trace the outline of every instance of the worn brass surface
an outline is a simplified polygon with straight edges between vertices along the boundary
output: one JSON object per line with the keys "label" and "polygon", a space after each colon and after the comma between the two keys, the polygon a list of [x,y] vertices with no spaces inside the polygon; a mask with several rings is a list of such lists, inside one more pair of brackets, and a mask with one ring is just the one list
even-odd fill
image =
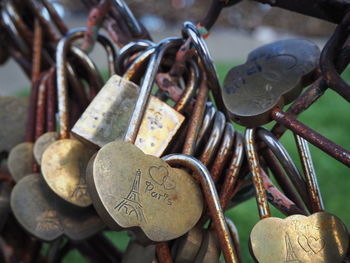
{"label": "worn brass surface", "polygon": [[317,46],[310,41],[298,39],[290,39],[275,42],[261,47],[252,51],[249,55],[246,63],[231,69],[226,76],[224,83],[223,94],[223,98],[225,105],[232,117],[233,121],[248,127],[256,127],[267,123],[271,121],[270,114],[272,109],[276,106],[283,106],[291,102],[300,94],[302,87],[302,77],[313,71],[317,66],[320,52]]}
{"label": "worn brass surface", "polygon": [[16,145],[24,141],[25,137],[25,133],[26,121],[27,117],[28,103],[27,99],[23,98],[11,97],[0,97],[0,121],[1,125],[0,134],[0,152],[5,151],[9,151]]}
{"label": "worn brass surface", "polygon": [[268,263],[272,262],[277,263],[293,262],[314,263],[336,263],[341,262],[348,248],[349,236],[345,226],[336,216],[325,212],[319,212],[309,216],[295,215],[283,219],[271,217],[263,219],[256,224],[253,229],[250,236],[251,246],[254,255],[258,262],[263,263]]}
{"label": "worn brass surface", "polygon": [[92,236],[103,229],[105,226],[92,207],[86,208],[81,208],[70,204],[63,200],[50,190],[43,178],[40,174],[31,174],[19,181],[15,186],[11,195],[11,207],[14,214],[19,223],[30,233],[36,237],[45,241],[52,241],[64,235],[73,240],[82,240]]}
{"label": "worn brass surface", "polygon": [[134,241],[130,241],[128,245],[127,249],[125,252],[121,263],[152,263],[156,256],[155,251],[155,245],[152,245],[144,246]]}
{"label": "worn brass surface", "polygon": [[175,245],[174,258],[174,262],[177,263],[190,263],[194,262],[194,260],[201,246],[202,241],[204,232],[202,226],[200,226],[196,225],[196,226],[183,236],[176,241]]}
{"label": "worn brass surface", "polygon": [[54,142],[58,140],[58,133],[54,132],[47,132],[42,135],[35,141],[33,150],[34,156],[35,159],[38,164],[41,164],[42,155],[48,147],[50,145]]}
{"label": "worn brass surface", "polygon": [[133,112],[140,89],[136,84],[117,75],[113,75],[107,82],[81,116],[72,129],[72,132],[76,135],[100,147],[101,147],[108,143],[117,139],[122,139],[128,126],[131,115]]}
{"label": "worn brass surface", "polygon": [[171,168],[165,161],[150,155],[146,155],[139,149],[135,145],[120,141],[116,141],[105,145],[88,165],[92,166],[87,175],[89,191],[92,196],[94,206],[110,229],[133,228],[144,233],[147,238],[153,241],[165,241],[179,237],[191,229],[200,218],[203,207],[202,197],[199,187],[189,174],[179,169]]}
{"label": "worn brass surface", "polygon": [[8,159],[8,168],[14,180],[17,182],[21,179],[28,174],[32,173],[32,169],[34,161],[33,150],[33,143],[28,142],[24,142],[17,145],[11,150]]}
{"label": "worn brass surface", "polygon": [[155,97],[151,96],[144,116],[136,139],[134,144],[139,147],[144,153],[160,157],[182,124],[184,120],[184,116],[179,113],[167,104]]}
{"label": "worn brass surface", "polygon": [[55,142],[50,145],[43,154],[41,168],[44,178],[48,185],[54,192],[67,201],[78,206],[85,207],[91,205],[91,199],[87,189],[85,175],[85,170],[91,156],[94,154],[95,150],[79,141],[71,139],[63,139]]}

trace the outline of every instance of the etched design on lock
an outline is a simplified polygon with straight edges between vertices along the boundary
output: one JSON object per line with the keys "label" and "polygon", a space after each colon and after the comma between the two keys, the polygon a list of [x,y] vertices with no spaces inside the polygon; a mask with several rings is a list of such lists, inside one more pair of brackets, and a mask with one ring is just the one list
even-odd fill
{"label": "etched design on lock", "polygon": [[[147,155],[134,145],[123,141],[116,141],[103,146],[104,151],[99,151],[88,165],[94,169],[88,169],[87,179],[89,191],[93,198],[93,204],[97,211],[111,229],[130,228],[139,227],[147,238],[153,241],[163,241],[177,238],[191,229],[199,219],[203,210],[202,196],[198,185],[186,171],[169,166],[165,161],[151,155]],[[177,224],[173,223],[174,218],[178,218]]]}
{"label": "etched design on lock", "polygon": [[288,232],[285,233],[285,237],[286,255],[285,262],[300,262],[295,253],[291,242],[290,239]]}
{"label": "etched design on lock", "polygon": [[44,211],[41,216],[37,218],[36,232],[37,231],[47,231],[53,229],[54,229],[57,231],[63,231],[63,229],[61,223],[59,219],[56,211],[52,209],[51,209]]}
{"label": "etched design on lock", "polygon": [[295,99],[301,93],[303,78],[315,70],[318,64],[320,52],[317,46],[310,41],[299,39],[290,39],[275,42],[265,45],[254,50],[249,54],[246,63],[232,68],[227,74],[225,78],[222,93],[224,103],[233,120],[239,124],[249,127],[256,127],[265,124],[271,120],[270,113],[272,109],[276,106],[282,107]]}
{"label": "etched design on lock", "polygon": [[165,166],[161,166],[157,167],[155,166],[151,166],[149,169],[149,174],[153,181],[159,185],[164,187],[165,190],[171,190],[176,188],[176,182],[172,180],[169,176],[169,173]]}
{"label": "etched design on lock", "polygon": [[144,222],[148,221],[146,220],[144,215],[142,206],[140,202],[140,189],[141,171],[142,170],[138,169],[135,174],[135,177],[130,191],[126,197],[114,208],[125,213],[125,214],[130,216],[135,215],[138,222]]}
{"label": "etched design on lock", "polygon": [[178,130],[181,126],[185,119],[183,115],[173,109],[167,104],[155,97],[151,96],[144,115],[142,121],[137,137],[135,141],[135,145],[142,149],[144,153],[149,154],[156,156],[161,156],[163,152],[168,145],[170,141],[175,135]]}

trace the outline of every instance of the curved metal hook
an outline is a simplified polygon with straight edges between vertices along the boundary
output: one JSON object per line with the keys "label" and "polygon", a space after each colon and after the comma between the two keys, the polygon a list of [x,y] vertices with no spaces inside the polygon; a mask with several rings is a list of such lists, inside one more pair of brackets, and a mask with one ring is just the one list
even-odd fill
{"label": "curved metal hook", "polygon": [[163,160],[167,162],[171,165],[182,165],[188,168],[194,172],[196,178],[200,183],[202,187],[215,229],[217,232],[219,237],[220,246],[224,254],[225,260],[227,262],[239,262],[236,254],[234,250],[234,246],[230,234],[220,203],[218,194],[216,190],[215,185],[208,170],[200,161],[193,157],[189,155],[183,154],[173,154],[162,157]]}

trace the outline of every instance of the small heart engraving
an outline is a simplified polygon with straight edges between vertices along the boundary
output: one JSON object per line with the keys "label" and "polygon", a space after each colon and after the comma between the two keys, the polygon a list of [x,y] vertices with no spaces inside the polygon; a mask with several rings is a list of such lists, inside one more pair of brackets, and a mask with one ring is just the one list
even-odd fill
{"label": "small heart engraving", "polygon": [[307,237],[307,243],[311,250],[316,254],[318,254],[325,246],[325,242],[321,237],[317,238],[313,236],[309,236],[311,237]]}
{"label": "small heart engraving", "polygon": [[166,177],[168,176],[168,171],[164,166],[154,167],[156,166],[151,166],[149,169],[149,174],[154,181],[155,182],[160,185],[163,185]]}

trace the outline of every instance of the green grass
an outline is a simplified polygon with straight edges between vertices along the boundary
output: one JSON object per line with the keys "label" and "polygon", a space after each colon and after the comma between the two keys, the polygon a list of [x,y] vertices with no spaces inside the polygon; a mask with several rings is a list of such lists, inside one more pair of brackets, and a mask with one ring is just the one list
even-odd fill
{"label": "green grass", "polygon": [[[311,150],[318,178],[319,183],[326,209],[330,212],[335,214],[343,220],[350,229],[350,210],[347,203],[350,198],[350,170],[342,164],[336,161],[315,147],[311,146]],[[347,102],[331,90],[328,90],[324,96],[298,118],[302,122],[347,149],[350,149],[350,138],[349,134],[350,124],[350,116],[349,106]],[[249,233],[254,225],[258,220],[258,214],[255,199],[252,199],[226,212],[236,225],[239,232],[243,257],[243,262],[253,262],[248,250]],[[282,142],[300,168],[299,160],[293,138],[291,133],[287,132],[282,138]],[[108,232],[107,236],[111,238],[121,250],[125,249],[128,239],[126,232],[116,233]],[[222,81],[226,73],[233,65],[229,64],[219,63],[217,69],[222,83]],[[65,259],[64,263],[79,262],[86,262],[75,252],[73,252]],[[350,71],[348,71],[343,75],[350,81]],[[272,209],[273,215],[280,215],[276,210]]]}

